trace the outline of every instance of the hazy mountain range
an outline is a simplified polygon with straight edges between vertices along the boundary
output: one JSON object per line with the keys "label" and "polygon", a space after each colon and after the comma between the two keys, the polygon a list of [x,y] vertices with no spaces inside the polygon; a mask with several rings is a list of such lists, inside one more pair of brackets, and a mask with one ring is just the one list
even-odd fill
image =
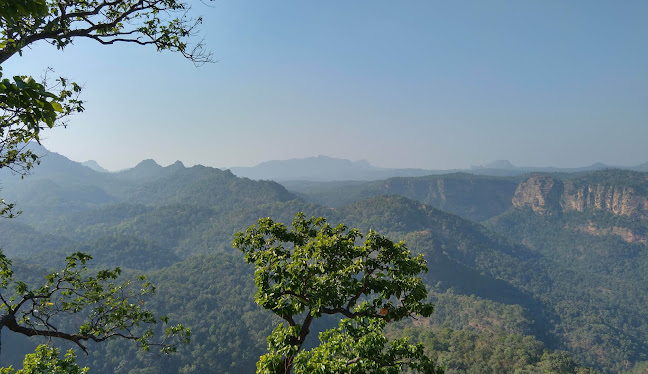
{"label": "hazy mountain range", "polygon": [[[254,304],[253,271],[231,247],[232,235],[266,216],[288,224],[296,212],[327,217],[331,223],[343,223],[363,230],[374,229],[396,240],[404,240],[415,253],[423,253],[431,270],[423,276],[437,307],[432,319],[390,325],[391,336],[405,335],[426,345],[431,355],[446,365],[449,373],[476,372],[516,373],[580,373],[584,364],[607,373],[643,373],[648,367],[648,321],[644,318],[648,302],[648,173],[599,167],[592,171],[530,173],[501,160],[480,170],[498,170],[496,175],[462,172],[416,176],[398,176],[376,180],[316,181],[303,180],[276,182],[238,177],[231,171],[202,166],[185,167],[180,161],[165,167],[147,159],[130,169],[112,173],[100,171],[49,152],[31,174],[23,179],[2,170],[2,197],[25,212],[16,219],[0,221],[0,248],[14,260],[15,279],[28,279],[58,265],[65,255],[75,251],[91,252],[98,267],[120,266],[129,274],[146,272],[159,289],[150,305],[193,328],[193,344],[172,357],[146,356],[117,341],[92,348],[90,356],[78,358],[97,372],[118,372],[126,366],[131,374],[158,373],[253,373],[255,360],[266,351],[266,338],[277,320]],[[385,172],[366,163],[320,158],[287,161],[299,172],[284,171],[284,175],[308,176],[309,164],[328,173],[328,178],[353,175],[353,170]],[[3,333],[3,357],[21,357],[32,349],[34,340]],[[335,175],[336,164],[344,165]]]}
{"label": "hazy mountain range", "polygon": [[394,177],[413,177],[429,175],[437,175],[458,172],[466,172],[479,175],[513,176],[534,172],[568,173],[598,170],[609,168],[617,168],[640,171],[648,171],[648,162],[643,164],[631,167],[619,167],[596,163],[589,166],[574,168],[540,167],[519,167],[512,164],[507,160],[500,160],[481,166],[474,166],[469,169],[435,170],[411,168],[382,168],[373,166],[367,160],[352,161],[324,156],[319,156],[299,159],[279,160],[264,162],[253,167],[233,167],[229,169],[237,176],[258,180],[268,179],[278,181],[298,180],[313,181],[379,180]]}
{"label": "hazy mountain range", "polygon": [[[573,168],[543,167],[517,167],[507,160],[498,160],[487,164],[464,169],[437,170],[414,168],[382,168],[371,165],[367,160],[353,161],[320,155],[320,156],[295,159],[267,161],[252,167],[233,167],[229,168],[235,175],[256,180],[297,181],[369,181],[380,180],[395,177],[412,177],[463,172],[480,175],[514,176],[534,172],[568,173],[615,168],[639,171],[648,171],[648,162],[634,166],[612,166],[601,163],[596,163],[589,166]],[[89,160],[81,164],[99,172],[110,172],[93,160]],[[156,162],[152,160],[145,160],[146,163]]]}

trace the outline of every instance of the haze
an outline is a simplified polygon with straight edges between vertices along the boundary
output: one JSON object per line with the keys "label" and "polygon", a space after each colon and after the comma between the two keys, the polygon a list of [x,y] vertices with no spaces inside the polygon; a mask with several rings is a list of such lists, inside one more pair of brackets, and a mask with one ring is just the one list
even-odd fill
{"label": "haze", "polygon": [[177,55],[126,45],[106,47],[90,41],[79,41],[62,52],[42,43],[3,65],[6,75],[27,73],[37,77],[49,66],[57,73],[85,85],[86,112],[70,119],[68,128],[49,131],[43,145],[76,161],[94,159],[110,170],[132,167],[142,159],[153,158],[164,166],[179,159],[187,165],[200,164],[219,167],[250,166],[268,160],[324,155],[354,160],[365,159],[378,166],[438,169],[463,168],[505,158],[517,165],[572,167],[601,162],[610,165],[636,165],[648,160],[648,125],[648,50],[646,46],[648,3],[640,1],[608,2],[521,2],[337,1],[315,2],[291,1],[215,1],[212,8],[196,3],[193,13],[204,15],[202,33],[217,62],[197,68]]}

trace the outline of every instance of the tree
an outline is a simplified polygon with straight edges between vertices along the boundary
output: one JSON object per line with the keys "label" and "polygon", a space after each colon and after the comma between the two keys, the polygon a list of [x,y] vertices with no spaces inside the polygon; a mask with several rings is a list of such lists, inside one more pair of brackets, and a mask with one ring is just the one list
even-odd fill
{"label": "tree", "polygon": [[[155,46],[159,51],[166,50],[177,52],[197,64],[210,61],[210,55],[205,52],[201,42],[191,46],[187,42],[193,35],[202,18],[193,19],[188,16],[189,5],[177,0],[5,0],[0,3],[0,169],[9,169],[24,176],[39,160],[27,147],[30,141],[40,142],[41,131],[63,123],[61,118],[83,110],[83,102],[79,100],[80,86],[64,78],[40,83],[28,76],[14,76],[11,80],[2,76],[2,64],[36,42],[45,41],[62,50],[78,38],[88,38],[103,44],[112,44],[120,42]],[[116,337],[138,341],[145,350],[152,345],[159,345],[164,352],[172,351],[179,342],[188,342],[190,331],[181,325],[166,328],[164,340],[152,342],[152,329],[143,326],[169,322],[165,316],[158,317],[144,307],[144,301],[132,303],[129,298],[139,299],[155,290],[144,278],[140,278],[139,292],[131,282],[117,284],[113,282],[121,274],[120,268],[90,272],[85,265],[91,257],[82,253],[76,253],[68,257],[64,269],[47,275],[43,284],[33,288],[21,281],[14,281],[10,261],[0,252],[0,331],[4,328],[29,336],[40,336],[63,339],[76,343],[84,352],[88,341],[100,342]],[[62,331],[59,327],[71,313],[81,321],[74,329]],[[14,217],[14,205],[0,200],[0,217]]]}
{"label": "tree", "polygon": [[[257,374],[296,373],[396,373],[405,368],[431,373],[440,372],[424,354],[422,346],[410,346],[404,338],[388,345],[382,331],[386,323],[417,315],[430,316],[434,306],[425,302],[427,291],[422,281],[417,275],[427,270],[423,255],[413,257],[403,242],[395,243],[371,230],[365,236],[361,245],[357,245],[363,237],[359,230],[340,225],[332,228],[323,217],[306,219],[302,213],[297,213],[290,230],[285,225],[268,218],[260,219],[256,225],[236,234],[233,245],[244,253],[246,262],[255,264],[256,303],[281,317],[285,322],[278,325],[268,339],[268,354],[261,357],[257,365]],[[320,334],[321,346],[309,351],[302,350],[313,321],[324,314],[341,316],[340,327]]]}
{"label": "tree", "polygon": [[[163,353],[173,352],[178,344],[189,342],[190,330],[180,324],[166,328],[163,340],[153,341],[153,331],[150,326],[160,323],[165,325],[169,322],[166,316],[158,317],[144,306],[147,295],[153,294],[155,289],[142,275],[138,279],[139,283],[126,282],[119,284],[113,283],[122,272],[119,268],[91,272],[85,265],[91,256],[81,253],[75,253],[66,258],[66,266],[61,270],[45,276],[45,282],[37,287],[31,287],[20,281],[14,281],[10,261],[0,251],[0,334],[3,328],[28,336],[38,336],[63,339],[74,343],[87,353],[86,342],[102,342],[115,337],[137,341],[146,351],[151,346],[159,346]],[[58,328],[62,324],[66,324],[66,332]],[[76,326],[72,327],[71,320],[76,321]]]}
{"label": "tree", "polygon": [[[29,76],[15,76],[11,79],[3,78],[1,65],[10,58],[38,41],[45,41],[62,50],[78,38],[90,39],[106,45],[120,42],[155,46],[158,51],[167,50],[179,53],[196,64],[201,64],[211,60],[211,55],[204,50],[202,41],[190,46],[188,40],[195,36],[197,26],[202,22],[201,18],[193,19],[188,15],[189,5],[181,1],[173,0],[4,0],[0,4],[0,169],[7,168],[24,176],[38,161],[38,157],[25,147],[29,141],[40,142],[40,132],[61,123],[61,118],[83,110],[83,102],[79,100],[80,86],[63,78],[50,82],[37,82]],[[13,217],[14,205],[0,200],[0,216]]]}
{"label": "tree", "polygon": [[[39,41],[47,41],[62,50],[78,38],[88,38],[103,44],[111,44],[119,42],[153,45],[158,49],[178,52],[196,64],[206,63],[211,58],[199,42],[191,48],[187,42],[202,20],[189,18],[187,4],[180,0],[5,0],[0,3],[0,169],[9,169],[24,176],[38,161],[38,156],[26,148],[30,141],[40,142],[40,131],[62,124],[61,119],[73,113],[83,111],[83,102],[79,100],[80,86],[63,78],[58,78],[52,86],[46,78],[42,84],[27,76],[15,76],[11,79],[3,78],[1,65],[15,54],[22,54],[23,49]],[[10,261],[0,252],[0,331],[4,328],[25,335],[64,339],[75,343],[87,354],[86,341],[100,342],[116,337],[138,341],[145,350],[156,344],[165,352],[173,351],[178,343],[189,341],[190,331],[182,325],[167,327],[163,341],[152,342],[153,330],[142,326],[169,322],[165,316],[158,317],[144,307],[143,296],[154,292],[154,287],[141,276],[138,292],[129,281],[118,285],[113,282],[121,273],[120,268],[89,272],[85,265],[91,257],[80,252],[67,257],[64,269],[45,276],[45,283],[33,288],[21,281],[14,281]],[[26,356],[23,373],[40,372],[70,372],[73,361],[55,361],[58,351],[39,347],[36,354]],[[0,198],[0,217],[14,218],[13,205]],[[65,332],[58,328],[70,314],[80,317],[74,319],[81,322],[70,331],[70,321]],[[1,369],[3,373],[13,373],[13,369]],[[129,298],[141,299],[141,302],[130,302]],[[38,366],[47,361],[51,366]],[[76,367],[75,372],[86,372]]]}
{"label": "tree", "polygon": [[189,46],[187,39],[195,35],[196,27],[202,22],[202,18],[193,19],[188,15],[189,5],[179,0],[72,0],[66,1],[44,0],[4,0],[0,6],[0,64],[33,43],[45,40],[60,49],[66,48],[75,38],[88,38],[105,45],[121,42],[155,46],[159,50],[168,50],[181,53],[185,57],[198,64],[210,61],[211,56],[204,51],[202,42]]}
{"label": "tree", "polygon": [[75,363],[76,355],[73,350],[69,350],[62,359],[59,356],[59,350],[45,345],[39,345],[36,349],[35,353],[27,355],[23,362],[23,369],[16,371],[12,367],[6,368],[0,368],[0,374],[40,374],[44,373],[53,374],[86,374],[89,368],[81,368]]}

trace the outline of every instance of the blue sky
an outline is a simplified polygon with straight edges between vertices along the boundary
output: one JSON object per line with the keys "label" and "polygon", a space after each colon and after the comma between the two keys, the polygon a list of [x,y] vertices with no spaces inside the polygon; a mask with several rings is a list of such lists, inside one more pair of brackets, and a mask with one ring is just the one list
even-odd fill
{"label": "blue sky", "polygon": [[353,160],[364,159],[382,167],[463,168],[505,158],[520,166],[583,166],[598,162],[614,165],[635,165],[648,161],[648,46],[648,1],[452,1],[277,1],[217,0],[209,8],[197,2],[192,11],[205,17],[201,33],[217,62],[197,68],[180,56],[131,45],[104,46],[80,40],[62,52],[41,43],[3,65],[4,73],[40,76],[45,67],[85,85],[86,112],[70,119],[68,127],[50,131],[43,145],[76,161],[92,159],[111,170],[129,167],[148,157],[165,166],[179,159],[187,165],[200,164],[218,167],[249,166],[268,160],[325,155]]}

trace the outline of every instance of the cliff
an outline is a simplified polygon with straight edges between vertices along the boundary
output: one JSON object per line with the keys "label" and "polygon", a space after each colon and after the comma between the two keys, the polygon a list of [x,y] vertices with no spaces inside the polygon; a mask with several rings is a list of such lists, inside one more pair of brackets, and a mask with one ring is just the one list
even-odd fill
{"label": "cliff", "polygon": [[513,206],[518,208],[527,206],[540,214],[551,214],[557,212],[577,211],[581,212],[592,209],[604,211],[617,215],[637,219],[648,219],[648,173],[644,173],[616,170],[606,170],[598,172],[590,173],[562,178],[548,175],[533,175],[526,178],[519,184],[514,194],[512,201]]}
{"label": "cliff", "polygon": [[480,221],[491,218],[504,212],[511,206],[511,198],[518,182],[513,178],[480,176],[463,173],[455,173],[439,176],[430,176],[415,178],[391,178],[383,182],[378,190],[382,194],[397,194],[459,215],[475,221]]}

